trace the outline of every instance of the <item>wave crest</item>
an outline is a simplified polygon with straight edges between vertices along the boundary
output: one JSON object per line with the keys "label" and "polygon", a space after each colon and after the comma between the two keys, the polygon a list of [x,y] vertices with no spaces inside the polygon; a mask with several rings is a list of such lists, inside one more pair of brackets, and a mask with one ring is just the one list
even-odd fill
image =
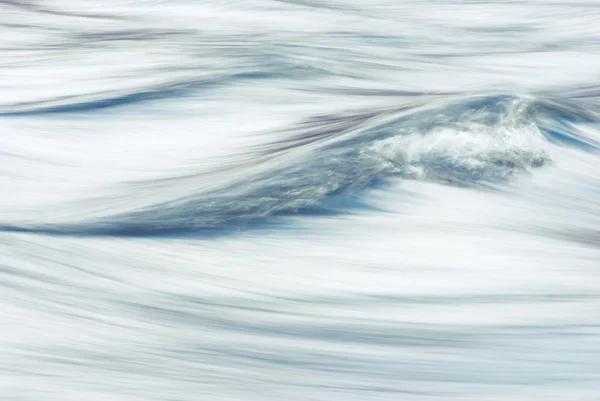
{"label": "wave crest", "polygon": [[[197,193],[119,214],[72,224],[31,227],[10,227],[5,229],[29,230],[82,235],[142,235],[239,228],[267,221],[274,217],[299,213],[337,213],[364,202],[362,195],[366,188],[397,178],[430,181],[464,187],[489,187],[543,166],[552,161],[548,151],[552,145],[535,123],[536,103],[530,99],[508,96],[490,96],[437,102],[392,110],[363,112],[359,115],[341,118],[324,118],[321,123],[312,121],[290,144],[268,152],[258,153],[251,161],[227,170],[227,177],[223,178],[223,172],[203,174],[203,179],[223,182],[218,188]],[[192,175],[189,180],[201,179]]]}

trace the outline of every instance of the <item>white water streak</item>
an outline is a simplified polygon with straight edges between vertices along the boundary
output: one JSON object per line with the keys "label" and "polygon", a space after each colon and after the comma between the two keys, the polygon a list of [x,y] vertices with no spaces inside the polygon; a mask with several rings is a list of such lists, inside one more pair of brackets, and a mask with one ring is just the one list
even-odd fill
{"label": "white water streak", "polygon": [[[600,393],[600,173],[597,84],[600,61],[600,8],[595,1],[309,1],[125,1],[6,0],[0,3],[0,298],[0,400],[457,400],[597,400]],[[221,223],[254,213],[275,224],[202,235],[196,231],[216,218]],[[98,229],[123,225],[159,231],[162,226],[187,229],[170,236],[124,237]],[[303,208],[326,203],[337,192],[351,200],[318,214]],[[499,93],[512,107],[500,108]]]}

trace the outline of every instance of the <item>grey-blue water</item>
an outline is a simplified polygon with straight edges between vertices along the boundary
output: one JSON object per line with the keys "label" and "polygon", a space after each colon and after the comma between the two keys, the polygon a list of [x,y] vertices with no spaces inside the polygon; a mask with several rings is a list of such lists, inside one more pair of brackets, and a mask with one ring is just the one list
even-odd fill
{"label": "grey-blue water", "polygon": [[600,401],[600,4],[596,1],[310,0],[163,0],[5,0],[0,2],[0,400],[22,401],[309,401],[323,400],[492,401],[523,400]]}

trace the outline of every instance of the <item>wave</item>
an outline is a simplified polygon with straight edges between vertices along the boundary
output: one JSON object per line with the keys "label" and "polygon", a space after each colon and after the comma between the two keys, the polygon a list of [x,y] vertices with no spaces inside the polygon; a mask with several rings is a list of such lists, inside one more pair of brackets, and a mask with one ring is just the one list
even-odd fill
{"label": "wave", "polygon": [[[455,99],[441,98],[435,101],[395,109],[391,108],[318,117],[301,124],[282,136],[287,138],[263,146],[252,152],[245,162],[216,171],[190,175],[186,180],[206,180],[220,183],[215,189],[195,193],[98,219],[70,223],[3,225],[1,230],[76,235],[114,235],[141,236],[167,234],[211,234],[275,223],[283,216],[345,213],[357,207],[370,208],[365,191],[399,179],[431,182],[439,184],[482,190],[501,190],[501,186],[552,164],[552,155],[556,147],[570,146],[582,151],[598,151],[598,143],[568,128],[568,123],[580,120],[594,121],[592,115],[571,105],[558,106],[556,102],[537,100],[531,97],[495,95]],[[169,192],[168,184],[161,191]]]}

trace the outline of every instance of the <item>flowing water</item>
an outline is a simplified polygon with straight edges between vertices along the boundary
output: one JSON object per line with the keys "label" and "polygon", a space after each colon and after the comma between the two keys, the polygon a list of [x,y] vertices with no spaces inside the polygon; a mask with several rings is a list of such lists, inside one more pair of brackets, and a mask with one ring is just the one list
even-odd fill
{"label": "flowing water", "polygon": [[0,400],[218,401],[237,400],[583,401],[600,400],[600,35],[600,4],[595,0],[476,0],[214,0],[116,1],[2,0],[0,12]]}

